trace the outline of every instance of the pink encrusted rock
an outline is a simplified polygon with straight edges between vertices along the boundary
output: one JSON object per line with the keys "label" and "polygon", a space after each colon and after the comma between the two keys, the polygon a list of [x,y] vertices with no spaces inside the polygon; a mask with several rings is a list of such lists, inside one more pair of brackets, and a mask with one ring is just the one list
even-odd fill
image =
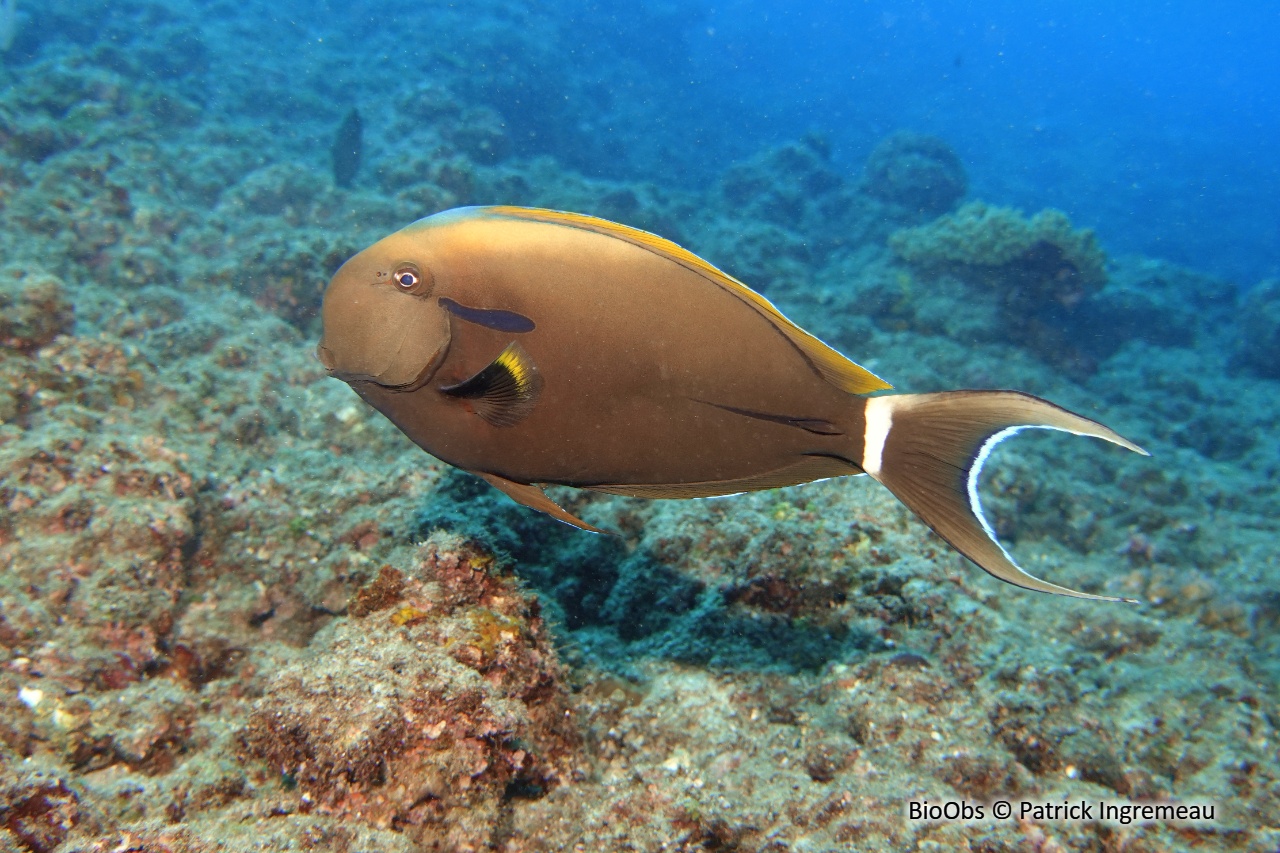
{"label": "pink encrusted rock", "polygon": [[0,271],[0,346],[15,349],[22,352],[31,352],[53,341],[56,336],[70,331],[74,322],[74,310],[59,280],[46,273],[8,267]]}
{"label": "pink encrusted rock", "polygon": [[491,556],[437,539],[420,550],[418,563],[402,571],[385,569],[356,600],[363,615],[337,620],[315,636],[306,655],[271,678],[240,737],[246,757],[260,759],[288,788],[298,787],[294,807],[406,831],[423,844],[485,844],[505,797],[512,791],[535,796],[559,782],[578,737],[569,721],[561,668],[545,635],[536,603],[510,579],[494,575]]}

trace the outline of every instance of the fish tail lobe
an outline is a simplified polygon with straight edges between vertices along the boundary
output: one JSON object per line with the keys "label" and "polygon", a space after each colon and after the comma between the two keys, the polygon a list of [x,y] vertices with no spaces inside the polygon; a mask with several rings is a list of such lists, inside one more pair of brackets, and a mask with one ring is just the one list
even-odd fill
{"label": "fish tail lobe", "polygon": [[1028,394],[1014,391],[955,391],[934,394],[881,396],[866,400],[863,469],[880,482],[950,545],[993,576],[1022,588],[1094,600],[1126,600],[1080,592],[1036,578],[1019,567],[996,539],[982,512],[977,488],[981,468],[994,445],[1023,428],[1046,428],[1099,438],[1147,456],[1146,451],[1101,424]]}

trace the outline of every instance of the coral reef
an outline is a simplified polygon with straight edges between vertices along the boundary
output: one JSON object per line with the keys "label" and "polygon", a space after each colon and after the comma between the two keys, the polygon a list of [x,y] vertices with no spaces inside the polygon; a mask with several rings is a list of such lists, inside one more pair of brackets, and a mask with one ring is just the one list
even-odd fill
{"label": "coral reef", "polygon": [[74,321],[74,312],[59,280],[41,271],[34,271],[29,275],[26,270],[11,268],[0,272],[0,345],[22,352],[29,353],[51,342],[59,334],[69,331]]}
{"label": "coral reef", "polygon": [[1252,288],[1240,301],[1240,334],[1233,353],[1233,363],[1258,375],[1274,379],[1280,378],[1280,280],[1269,279]]}
{"label": "coral reef", "polygon": [[720,179],[719,190],[728,206],[743,212],[748,219],[756,219],[793,227],[802,225],[806,211],[816,200],[840,186],[841,178],[831,165],[829,145],[821,136],[811,135],[798,142],[788,144],[765,152],[749,160],[731,166]]}
{"label": "coral reef", "polygon": [[764,292],[802,299],[815,293],[814,271],[834,260],[884,240],[896,225],[876,206],[867,203],[867,197],[843,177],[831,159],[830,144],[820,135],[812,132],[797,141],[773,147],[728,168],[711,193],[713,208],[687,203],[680,206],[683,219],[679,233],[689,233],[690,243],[731,273]]}
{"label": "coral reef", "polygon": [[894,217],[911,221],[926,221],[953,210],[967,191],[967,177],[960,159],[945,141],[935,136],[907,131],[898,131],[879,142],[867,158],[862,187],[867,194],[889,206],[893,211]]}
{"label": "coral reef", "polygon": [[1105,287],[1079,307],[1076,326],[1093,334],[1079,337],[1097,358],[1109,356],[1126,342],[1140,340],[1157,346],[1172,347],[1203,346],[1207,348],[1235,347],[1230,339],[1236,320],[1238,289],[1234,284],[1161,260],[1136,257],[1115,259]]}
{"label": "coral reef", "polygon": [[1106,281],[1106,257],[1098,246],[1092,230],[1075,230],[1064,213],[1048,208],[1029,218],[1014,210],[973,201],[925,226],[900,230],[891,236],[888,244],[898,256],[911,265],[928,270],[956,271],[978,277],[1001,292],[1001,299],[1021,305],[1036,306],[1055,304],[1070,308],[1099,290]]}
{"label": "coral reef", "polygon": [[1048,208],[1029,218],[1012,209],[972,202],[926,225],[898,230],[889,237],[889,245],[897,257],[925,276],[954,275],[977,290],[982,298],[994,300],[1004,318],[998,334],[1007,335],[1062,368],[1077,372],[1092,370],[1092,358],[1074,342],[1072,319],[1082,304],[1101,290],[1107,280],[1106,259],[1091,230],[1075,230],[1064,213]]}

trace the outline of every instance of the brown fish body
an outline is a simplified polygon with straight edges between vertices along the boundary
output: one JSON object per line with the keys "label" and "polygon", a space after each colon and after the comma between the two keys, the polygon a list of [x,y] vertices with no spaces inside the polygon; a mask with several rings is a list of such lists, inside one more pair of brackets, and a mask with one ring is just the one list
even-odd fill
{"label": "brown fish body", "polygon": [[983,523],[974,484],[989,447],[1022,426],[1043,426],[1100,437],[1137,451],[1135,446],[1099,424],[1018,392],[958,392],[930,395],[861,396],[890,386],[794,326],[756,293],[685,250],[652,235],[585,216],[519,208],[470,208],[433,216],[392,235],[352,258],[335,276],[325,297],[321,361],[425,450],[445,462],[483,476],[512,497],[562,520],[589,527],[544,497],[539,485],[560,484],[647,497],[695,497],[774,487],[866,471],[886,485],[949,542],[994,575],[1028,588],[1089,597],[1033,578],[1014,565]]}
{"label": "brown fish body", "polygon": [[[432,383],[409,394],[364,387],[361,392],[431,455],[464,469],[492,473],[520,482],[578,485],[658,485],[724,482],[723,492],[741,491],[734,481],[793,466],[813,453],[848,459],[840,473],[856,473],[861,451],[860,400],[834,387],[810,366],[798,349],[757,308],[695,271],[631,243],[591,231],[534,221],[476,218],[438,228],[431,243],[448,260],[432,266],[436,294],[466,306],[510,310],[530,318],[537,326],[517,338],[544,379],[538,402],[526,418],[508,427],[490,424],[435,387],[462,382],[492,363],[514,335],[452,318],[449,350]],[[830,436],[730,410],[797,417],[853,429]]]}

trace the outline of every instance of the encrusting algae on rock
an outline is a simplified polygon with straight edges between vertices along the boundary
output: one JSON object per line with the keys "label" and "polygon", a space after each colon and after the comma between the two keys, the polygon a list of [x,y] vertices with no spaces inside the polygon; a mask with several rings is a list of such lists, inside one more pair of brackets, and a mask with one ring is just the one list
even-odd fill
{"label": "encrusting algae on rock", "polygon": [[[946,271],[974,278],[1006,293],[1006,299],[1029,305],[1056,303],[1068,308],[1101,289],[1106,281],[1106,257],[1091,230],[1075,230],[1066,214],[1053,208],[1043,210],[1028,218],[1014,209],[974,201],[923,226],[901,229],[890,236],[889,244],[895,253],[909,264],[932,272]],[[1011,292],[1020,287],[1029,288],[1025,293]]]}
{"label": "encrusting algae on rock", "polygon": [[1070,333],[1081,307],[1107,284],[1106,259],[1091,230],[1076,230],[1063,212],[1048,208],[1028,218],[1012,208],[991,206],[975,201],[922,226],[901,229],[890,235],[888,243],[895,255],[928,279],[952,275],[974,290],[978,299],[994,301],[1003,336],[1011,338],[1062,369],[1081,375],[1093,371],[1093,362]]}
{"label": "encrusting algae on rock", "polygon": [[510,797],[540,795],[570,773],[579,735],[570,715],[563,670],[551,646],[536,604],[515,582],[494,572],[491,557],[455,539],[437,536],[419,549],[417,562],[408,573],[387,566],[353,598],[353,618],[335,621],[311,642],[324,653],[281,669],[267,684],[240,737],[246,755],[265,760],[289,789],[298,788],[298,810],[351,818],[403,832],[424,849],[457,849],[488,844]]}

